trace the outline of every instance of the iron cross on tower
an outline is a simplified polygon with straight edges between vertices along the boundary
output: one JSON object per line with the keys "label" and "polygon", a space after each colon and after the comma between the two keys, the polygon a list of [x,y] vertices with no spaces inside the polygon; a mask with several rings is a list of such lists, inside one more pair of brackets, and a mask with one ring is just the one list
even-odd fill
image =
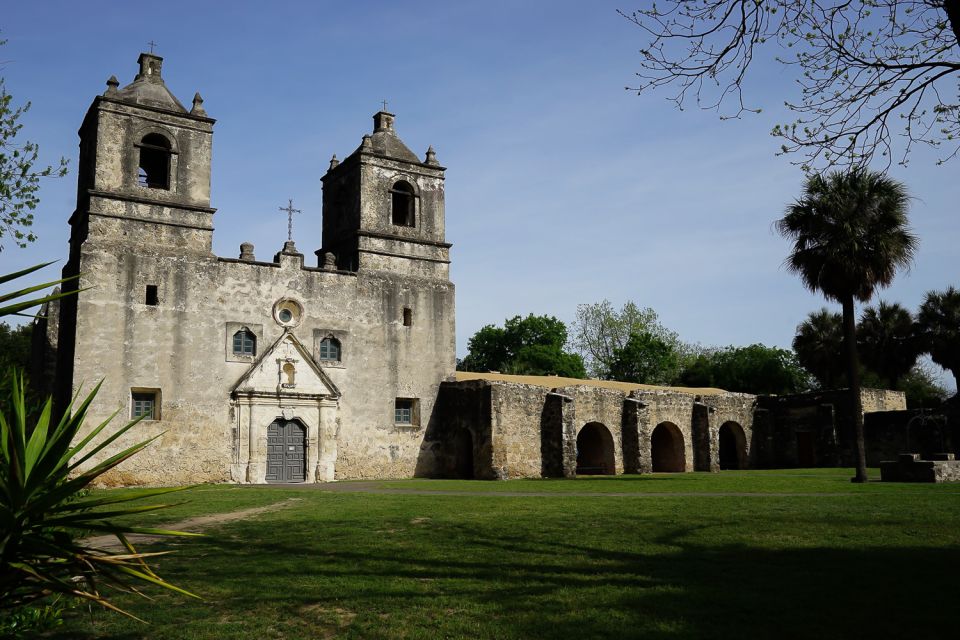
{"label": "iron cross on tower", "polygon": [[154,47],[158,44],[153,41],[151,39],[151,41],[147,43],[150,47],[150,53],[153,54],[154,52]]}
{"label": "iron cross on tower", "polygon": [[292,208],[292,199],[288,199],[288,207],[280,207],[279,210],[287,213],[288,219],[288,241],[292,241],[292,222],[294,213],[302,213],[302,211],[298,209]]}

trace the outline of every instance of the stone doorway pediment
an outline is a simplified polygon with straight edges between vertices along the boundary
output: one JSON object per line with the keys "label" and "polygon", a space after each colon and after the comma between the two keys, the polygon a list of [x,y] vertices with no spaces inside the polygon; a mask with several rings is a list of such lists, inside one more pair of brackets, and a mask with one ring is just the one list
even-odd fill
{"label": "stone doorway pediment", "polygon": [[292,333],[286,332],[258,357],[233,387],[232,392],[233,397],[256,396],[340,399],[340,391],[304,346]]}

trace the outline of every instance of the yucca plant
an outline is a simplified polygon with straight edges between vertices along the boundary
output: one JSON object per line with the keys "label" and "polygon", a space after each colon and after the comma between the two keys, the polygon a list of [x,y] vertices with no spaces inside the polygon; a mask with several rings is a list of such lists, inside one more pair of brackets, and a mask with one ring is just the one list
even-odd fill
{"label": "yucca plant", "polygon": [[[9,400],[6,411],[0,411],[0,610],[19,610],[49,595],[64,595],[84,599],[130,616],[102,595],[101,585],[140,594],[137,585],[152,584],[192,597],[198,597],[159,578],[146,561],[167,552],[138,553],[127,534],[193,536],[198,534],[117,524],[113,518],[163,509],[172,505],[130,505],[134,501],[186,488],[156,488],[118,494],[88,497],[88,488],[100,476],[144,449],[158,437],[147,439],[95,463],[95,458],[137,424],[136,419],[109,435],[104,432],[116,413],[81,438],[79,434],[88,408],[99,390],[99,384],[79,403],[76,395],[60,420],[53,420],[52,400],[48,398],[38,413],[29,411],[22,373],[4,372]],[[23,299],[64,280],[59,280],[0,295],[0,318],[76,292],[58,293]],[[119,541],[122,552],[99,548],[86,539],[92,533],[110,533]],[[13,274],[0,275],[2,285],[46,266],[38,265]]]}
{"label": "yucca plant", "polygon": [[[134,584],[149,583],[190,596],[196,596],[163,580],[148,566],[147,559],[168,552],[138,553],[126,535],[133,533],[190,537],[198,534],[117,524],[112,518],[162,509],[170,505],[131,505],[126,503],[183,489],[179,488],[155,488],[115,495],[81,497],[96,478],[146,448],[156,437],[137,443],[84,470],[80,468],[137,424],[133,421],[94,444],[116,413],[78,440],[78,434],[88,408],[99,389],[99,385],[75,407],[77,397],[60,421],[52,422],[52,403],[48,398],[34,424],[28,425],[25,391],[20,374],[10,376],[11,415],[0,415],[0,573],[0,607],[14,608],[55,593],[80,597],[125,614],[101,594],[102,583],[122,590],[138,592]],[[93,532],[113,534],[123,547],[122,553],[96,548],[83,539]]]}

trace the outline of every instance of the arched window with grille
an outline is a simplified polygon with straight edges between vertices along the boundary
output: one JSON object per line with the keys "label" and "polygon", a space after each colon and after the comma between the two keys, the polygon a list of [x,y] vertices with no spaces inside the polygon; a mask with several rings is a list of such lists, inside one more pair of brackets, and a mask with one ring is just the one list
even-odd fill
{"label": "arched window with grille", "polygon": [[339,362],[341,359],[341,344],[336,338],[328,337],[322,340],[319,345],[319,358],[321,361],[334,362]]}
{"label": "arched window with grille", "polygon": [[254,333],[247,329],[242,329],[234,334],[233,339],[233,354],[239,356],[256,356],[256,337]]}

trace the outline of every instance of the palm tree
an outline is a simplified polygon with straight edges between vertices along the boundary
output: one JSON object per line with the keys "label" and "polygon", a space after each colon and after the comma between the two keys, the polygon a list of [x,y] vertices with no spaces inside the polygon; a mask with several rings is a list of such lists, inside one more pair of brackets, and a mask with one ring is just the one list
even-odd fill
{"label": "palm tree", "polygon": [[959,391],[956,397],[960,398],[960,291],[950,285],[944,292],[928,291],[919,310],[917,323],[924,350],[929,353],[934,362],[953,373]]}
{"label": "palm tree", "polygon": [[842,353],[843,339],[843,325],[841,315],[824,308],[817,312],[811,312],[805,321],[798,325],[792,345],[799,363],[817,379],[820,389],[834,389],[838,387],[844,370],[842,359],[837,356]]}
{"label": "palm tree", "polygon": [[867,307],[862,313],[858,330],[858,349],[865,368],[877,374],[882,382],[892,389],[898,388],[901,379],[909,373],[916,363],[920,352],[918,346],[914,320],[911,312],[898,303],[888,303],[881,301],[876,307]]}
{"label": "palm tree", "polygon": [[918,241],[907,226],[908,197],[904,185],[881,174],[862,168],[811,176],[806,180],[802,197],[788,207],[783,218],[775,222],[775,228],[794,244],[785,262],[789,270],[797,273],[807,288],[841,304],[844,330],[844,347],[856,444],[856,482],[866,482],[867,478],[863,431],[863,421],[856,339],[855,301],[868,302],[878,287],[889,286],[898,269],[910,266]]}

